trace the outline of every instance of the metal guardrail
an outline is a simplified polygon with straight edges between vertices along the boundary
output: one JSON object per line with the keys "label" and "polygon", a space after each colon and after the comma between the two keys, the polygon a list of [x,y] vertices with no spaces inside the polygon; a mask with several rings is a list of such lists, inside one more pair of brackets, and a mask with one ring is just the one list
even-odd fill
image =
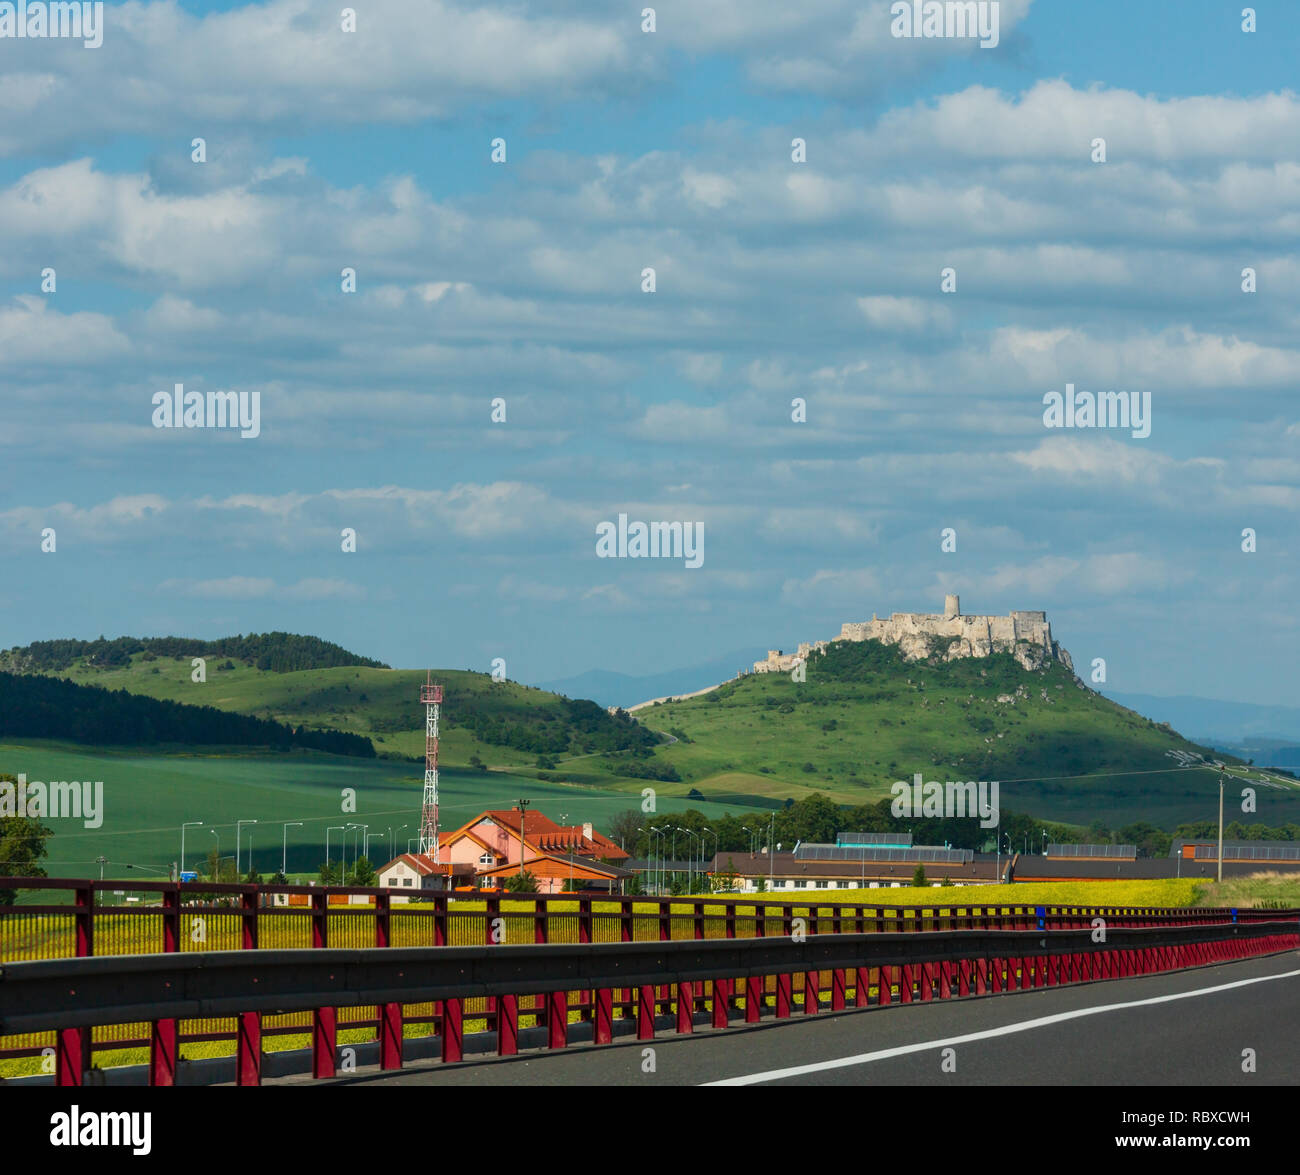
{"label": "metal guardrail", "polygon": [[852,989],[855,1006],[868,1006],[873,985],[877,1004],[987,993],[1152,973],[1300,947],[1300,920],[1274,916],[1267,921],[1107,929],[1100,943],[1094,930],[978,930],[621,943],[205,953],[50,960],[11,964],[0,968],[0,1033],[58,1030],[57,1077],[59,1084],[81,1084],[92,1026],[148,1020],[152,1023],[151,1075],[154,1085],[175,1082],[176,1022],[185,1017],[234,1016],[239,1021],[237,1067],[240,1085],[261,1083],[261,1016],[288,1011],[312,1011],[315,1076],[335,1075],[337,1006],[373,1004],[379,1011],[381,1068],[401,1068],[403,1004],[435,1001],[444,1061],[461,1060],[464,1001],[477,997],[495,1001],[499,1049],[504,1056],[517,1052],[519,996],[536,996],[551,1048],[567,1045],[570,991],[591,991],[595,1043],[609,1043],[616,1009],[636,1017],[638,1038],[652,1039],[658,1010],[676,1011],[677,1032],[691,1032],[696,1011],[711,1010],[714,1028],[726,1028],[742,999],[745,1023],[758,1022],[767,1003],[768,979],[774,979],[773,1013],[788,1018],[795,1003],[794,975],[801,975],[804,1012],[821,1011],[822,975],[830,973],[830,1010],[842,1010]]}

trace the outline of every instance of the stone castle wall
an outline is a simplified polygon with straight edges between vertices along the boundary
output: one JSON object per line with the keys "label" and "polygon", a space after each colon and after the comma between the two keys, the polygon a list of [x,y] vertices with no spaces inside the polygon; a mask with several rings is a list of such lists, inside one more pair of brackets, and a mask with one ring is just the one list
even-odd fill
{"label": "stone castle wall", "polygon": [[[872,639],[898,647],[905,658],[915,660],[941,654],[944,660],[987,656],[997,652],[1010,652],[1023,667],[1034,670],[1055,659],[1073,672],[1073,665],[1068,652],[1053,640],[1049,622],[1044,611],[1013,611],[1005,616],[961,615],[957,596],[946,598],[944,614],[894,613],[887,619],[844,623],[836,640],[861,641]],[[826,641],[801,644],[794,655],[771,649],[766,660],[754,663],[754,673],[787,671],[806,660],[812,650],[826,648]]]}

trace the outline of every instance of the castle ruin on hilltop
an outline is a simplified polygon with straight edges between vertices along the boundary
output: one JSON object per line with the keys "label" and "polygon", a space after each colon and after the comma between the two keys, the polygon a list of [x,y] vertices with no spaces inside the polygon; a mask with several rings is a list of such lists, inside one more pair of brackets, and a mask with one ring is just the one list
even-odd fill
{"label": "castle ruin on hilltop", "polygon": [[[873,614],[871,621],[845,622],[836,641],[876,640],[896,647],[907,660],[920,660],[936,654],[946,661],[1003,652],[1011,653],[1022,667],[1033,670],[1057,660],[1073,673],[1073,663],[1067,651],[1054,641],[1044,611],[1012,611],[1007,616],[961,615],[958,595],[946,595],[944,614],[893,613],[888,620],[880,620]],[[789,671],[829,645],[828,640],[801,643],[795,654],[785,654],[780,650],[770,650],[766,660],[754,662],[753,671],[757,673]]]}

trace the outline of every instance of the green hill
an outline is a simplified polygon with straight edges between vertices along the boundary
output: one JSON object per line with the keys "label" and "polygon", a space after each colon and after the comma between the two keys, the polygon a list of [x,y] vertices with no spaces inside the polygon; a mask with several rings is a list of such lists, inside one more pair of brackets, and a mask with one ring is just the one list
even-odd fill
{"label": "green hill", "polygon": [[256,668],[276,672],[358,665],[379,668],[388,668],[381,662],[357,656],[335,644],[310,636],[276,632],[234,636],[211,641],[180,637],[145,638],[121,637],[110,640],[101,637],[93,641],[66,639],[37,642],[0,653],[0,668],[16,672],[55,672],[80,664],[99,670],[126,667],[137,653],[149,660],[161,657],[232,657]]}
{"label": "green hill", "polygon": [[[868,641],[835,643],[808,662],[805,683],[793,682],[789,673],[746,675],[699,697],[656,704],[637,713],[647,724],[680,740],[659,753],[676,767],[683,783],[661,789],[669,794],[688,789],[711,800],[823,794],[845,805],[886,797],[892,784],[921,772],[925,780],[999,780],[1002,807],[1085,826],[1098,818],[1113,826],[1144,819],[1171,829],[1177,822],[1209,816],[1217,803],[1217,779],[1211,771],[1181,768],[1171,751],[1232,761],[1091,691],[1058,662],[1036,671],[1023,670],[1009,654],[947,662],[905,661],[894,647]],[[1300,788],[1268,785],[1269,825],[1300,816]]]}
{"label": "green hill", "polygon": [[[339,731],[370,739],[380,756],[423,759],[425,710],[419,699],[424,670],[392,670],[315,638],[272,634],[207,642],[173,638],[87,642],[48,641],[0,654],[0,672],[38,674],[167,701],[207,707],[294,726]],[[440,761],[450,767],[491,766],[537,772],[539,760],[556,762],[608,753],[622,754],[632,779],[661,738],[625,715],[611,714],[593,702],[577,700],[470,671],[438,670],[435,677],[446,688],[440,728]],[[606,786],[615,778],[609,770],[561,772],[562,777]],[[299,658],[350,659],[350,664],[296,669],[278,668]],[[205,657],[205,681],[193,681],[192,658]]]}
{"label": "green hill", "polygon": [[[440,748],[442,765],[488,780],[485,772],[508,773],[594,795],[625,795],[630,808],[649,785],[664,799],[766,809],[819,793],[840,804],[862,804],[888,796],[891,784],[919,772],[928,780],[998,780],[1003,808],[1084,827],[1099,819],[1112,828],[1146,819],[1164,828],[1215,815],[1218,787],[1212,771],[1181,767],[1174,755],[1225,758],[1091,691],[1057,662],[1037,671],[1025,671],[1008,655],[933,663],[904,661],[894,647],[843,641],[809,662],[806,682],[794,683],[788,674],[751,675],[727,683],[703,696],[651,706],[632,719],[586,702],[468,671],[438,670],[434,677],[445,686]],[[19,670],[278,722],[296,728],[338,731],[370,739],[380,757],[418,761],[424,754],[423,670],[391,670],[315,638],[269,634],[207,643],[167,637],[170,646],[127,638],[106,642],[48,642],[0,654],[0,672]],[[1272,826],[1300,820],[1300,785],[1262,781],[1253,773],[1260,797],[1259,819]],[[206,682],[192,681],[191,656],[207,655]],[[352,662],[293,669],[283,667],[303,657]],[[244,652],[244,657],[194,651],[201,646]]]}

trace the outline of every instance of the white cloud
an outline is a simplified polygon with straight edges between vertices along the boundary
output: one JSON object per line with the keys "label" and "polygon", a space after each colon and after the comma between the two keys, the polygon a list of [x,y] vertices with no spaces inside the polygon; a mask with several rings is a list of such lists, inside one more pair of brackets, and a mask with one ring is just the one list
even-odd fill
{"label": "white cloud", "polygon": [[628,45],[634,28],[609,16],[556,15],[541,4],[479,4],[461,0],[370,0],[358,9],[356,33],[342,32],[339,6],[324,7],[309,0],[272,0],[193,16],[171,0],[145,0],[108,7],[110,26],[99,50],[77,56],[49,51],[66,47],[32,42],[28,57],[46,68],[10,81],[0,93],[7,111],[40,108],[41,118],[7,118],[0,134],[0,153],[46,148],[56,127],[68,138],[96,133],[161,134],[183,128],[186,142],[197,126],[210,134],[222,128],[332,126],[370,122],[411,123],[452,113],[472,102],[509,97],[567,98],[620,89],[634,64]]}
{"label": "white cloud", "polygon": [[66,314],[52,308],[45,299],[31,295],[18,295],[11,306],[0,308],[0,361],[10,364],[35,362],[48,365],[67,366],[102,362],[127,353],[130,349],[130,342],[116,327],[112,318],[101,313],[85,311]]}
{"label": "white cloud", "polygon": [[159,592],[166,594],[178,594],[197,598],[249,600],[267,597],[274,592],[276,585],[274,579],[257,577],[230,576],[217,579],[202,580],[192,579],[168,579],[159,585]]}
{"label": "white cloud", "polygon": [[929,303],[917,298],[886,296],[866,296],[857,299],[857,306],[870,325],[876,329],[888,331],[920,332],[933,327],[945,331],[951,328],[952,316],[947,307]]}
{"label": "white cloud", "polygon": [[881,594],[881,585],[877,572],[868,568],[844,569],[828,569],[822,568],[805,579],[789,578],[781,586],[781,599],[783,603],[808,608],[835,607],[848,609],[856,614],[866,606],[865,601]]}
{"label": "white cloud", "polygon": [[888,113],[865,137],[877,151],[887,144],[905,143],[914,153],[939,151],[947,158],[1012,158],[1038,163],[1047,160],[1071,160],[1090,167],[1091,142],[1098,137],[1107,139],[1108,159],[1107,168],[1133,161],[1229,160],[1247,158],[1275,163],[1280,143],[1295,143],[1300,135],[1300,97],[1290,92],[1246,98],[1223,95],[1161,98],[1097,85],[1081,90],[1060,79],[1043,79],[1016,97],[979,85]]}
{"label": "white cloud", "polygon": [[280,585],[271,577],[228,576],[214,579],[172,578],[161,583],[158,589],[160,593],[206,599],[250,600],[271,598],[302,603],[332,600],[357,601],[365,598],[365,590],[357,585],[339,579],[305,578],[291,584]]}

